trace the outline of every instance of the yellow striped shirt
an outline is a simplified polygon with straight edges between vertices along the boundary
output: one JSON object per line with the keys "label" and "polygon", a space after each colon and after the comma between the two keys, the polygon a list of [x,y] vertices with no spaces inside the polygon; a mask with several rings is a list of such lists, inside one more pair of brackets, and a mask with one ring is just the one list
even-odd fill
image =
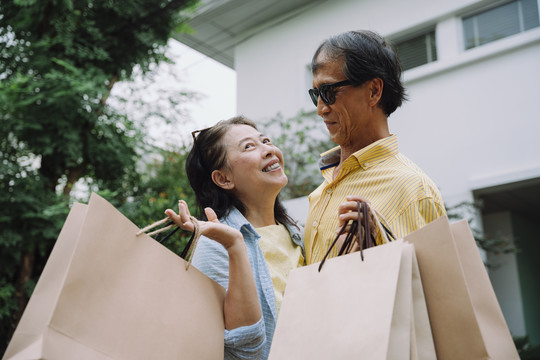
{"label": "yellow striped shirt", "polygon": [[[333,179],[333,170],[339,164],[340,148],[336,147],[321,155],[321,171],[325,181],[309,195],[309,210],[306,222],[304,239],[307,265],[321,261],[335,237],[339,225],[338,216],[338,208],[347,195],[359,195],[368,201],[384,218],[396,237],[400,238],[432,221],[446,213],[441,194],[432,180],[414,163],[398,151],[397,139],[394,134],[372,144],[358,151],[345,160],[339,174]],[[339,249],[334,248],[329,257],[336,256]]]}

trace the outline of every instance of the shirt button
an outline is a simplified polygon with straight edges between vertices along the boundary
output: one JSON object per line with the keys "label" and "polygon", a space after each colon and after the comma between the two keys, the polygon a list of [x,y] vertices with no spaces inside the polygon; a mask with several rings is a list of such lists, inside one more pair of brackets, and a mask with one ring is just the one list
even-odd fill
{"label": "shirt button", "polygon": [[327,194],[331,194],[333,191],[333,189],[331,188],[329,188],[326,190]]}
{"label": "shirt button", "polygon": [[316,228],[317,227],[317,223],[315,220],[312,225],[313,228]]}
{"label": "shirt button", "polygon": [[369,167],[371,165],[369,164],[371,163],[368,162],[364,163],[365,168],[366,167]]}

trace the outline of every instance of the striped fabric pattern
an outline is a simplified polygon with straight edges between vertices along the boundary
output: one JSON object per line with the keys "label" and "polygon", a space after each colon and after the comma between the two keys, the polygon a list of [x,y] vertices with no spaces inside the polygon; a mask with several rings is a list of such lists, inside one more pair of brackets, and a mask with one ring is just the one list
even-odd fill
{"label": "striped fabric pattern", "polygon": [[[335,148],[321,155],[321,169],[324,181],[309,197],[310,205],[305,230],[306,265],[321,261],[335,237],[339,224],[337,215],[339,205],[344,202],[347,195],[359,195],[368,201],[384,218],[396,237],[401,237],[446,214],[441,194],[432,180],[414,163],[398,151],[397,137],[392,135],[356,152],[345,161],[339,174],[333,180],[333,171],[339,160],[340,148]],[[340,249],[333,249],[329,257],[335,257]],[[382,240],[379,236],[378,243]]]}

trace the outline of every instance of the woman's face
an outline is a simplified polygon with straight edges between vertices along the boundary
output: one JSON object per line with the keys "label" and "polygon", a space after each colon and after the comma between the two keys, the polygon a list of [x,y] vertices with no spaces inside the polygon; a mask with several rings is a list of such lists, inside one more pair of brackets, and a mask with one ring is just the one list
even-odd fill
{"label": "woman's face", "polygon": [[228,166],[211,174],[215,183],[225,189],[233,191],[240,200],[244,199],[253,198],[262,200],[264,196],[276,197],[279,192],[287,183],[287,178],[284,171],[283,157],[281,151],[271,143],[270,139],[249,125],[232,125],[223,137]]}

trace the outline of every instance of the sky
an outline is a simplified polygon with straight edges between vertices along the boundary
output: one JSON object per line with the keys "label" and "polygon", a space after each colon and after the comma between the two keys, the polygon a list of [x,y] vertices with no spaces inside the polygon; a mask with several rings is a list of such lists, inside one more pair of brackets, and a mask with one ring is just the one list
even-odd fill
{"label": "sky", "polygon": [[195,125],[210,126],[219,120],[228,118],[236,115],[236,72],[227,67],[175,40],[169,42],[170,50],[170,55],[177,63],[175,67],[179,73],[185,75],[185,88],[195,91],[203,95],[203,99],[195,103],[189,104],[189,109]]}
{"label": "sky", "polygon": [[[160,145],[170,145],[175,146],[190,141],[192,131],[210,126],[220,120],[229,118],[236,115],[236,75],[235,71],[171,38],[167,52],[167,56],[174,61],[175,65],[161,64],[155,71],[153,78],[149,79],[136,79],[134,83],[117,83],[113,89],[113,94],[125,97],[130,101],[141,97],[146,102],[151,103],[161,111],[170,111],[167,106],[162,91],[175,92],[189,91],[197,93],[197,99],[183,101],[181,105],[183,112],[174,112],[181,120],[179,125],[171,126],[157,126],[143,117],[133,105],[125,104],[128,114],[134,117],[140,116],[147,124],[151,124],[149,134]],[[138,94],[134,95],[129,90],[134,84],[141,89]]]}

